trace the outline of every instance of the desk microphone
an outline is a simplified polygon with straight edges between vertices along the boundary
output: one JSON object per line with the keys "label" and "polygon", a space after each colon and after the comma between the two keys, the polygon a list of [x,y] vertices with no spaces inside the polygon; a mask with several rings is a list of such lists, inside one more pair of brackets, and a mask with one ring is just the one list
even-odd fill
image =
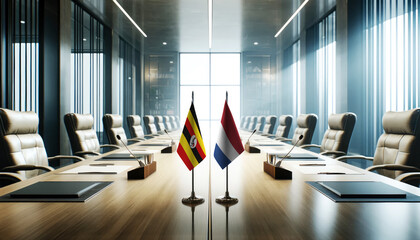
{"label": "desk microphone", "polygon": [[145,165],[145,163],[144,163],[137,158],[130,150],[127,146],[122,140],[120,136],[121,135],[116,135],[117,139],[122,143],[131,155],[133,158],[137,160],[140,166],[140,167],[144,167]]}
{"label": "desk microphone", "polygon": [[165,129],[164,128],[164,132],[168,135],[171,140],[171,144],[175,143],[174,142],[174,141],[170,135],[169,134],[167,130]]}
{"label": "desk microphone", "polygon": [[275,164],[276,167],[280,167],[282,161],[289,156],[289,155],[299,142],[303,139],[303,135],[300,135],[298,141],[296,141],[296,142],[292,147],[288,153],[279,161]]}
{"label": "desk microphone", "polygon": [[249,141],[250,139],[256,131],[256,129],[254,129],[252,133],[248,139],[246,143],[249,144]]}

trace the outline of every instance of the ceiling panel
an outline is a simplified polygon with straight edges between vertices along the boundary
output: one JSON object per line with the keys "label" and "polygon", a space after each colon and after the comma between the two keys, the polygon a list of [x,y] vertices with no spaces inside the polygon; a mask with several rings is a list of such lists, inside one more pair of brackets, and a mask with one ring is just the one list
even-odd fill
{"label": "ceiling panel", "polygon": [[[139,48],[142,44],[146,52],[163,52],[167,51],[194,52],[209,52],[208,31],[208,0],[117,0],[148,36],[146,39],[122,13],[111,0],[80,0],[80,2],[126,40]],[[277,40],[274,35],[300,5],[305,0],[213,0],[213,27],[212,52],[239,52],[243,51],[274,52],[279,43],[293,41],[299,37],[300,29],[312,22],[336,4],[334,0],[311,0],[302,12],[306,16],[299,16],[285,30]],[[164,41],[168,45],[162,45]],[[258,45],[253,44],[258,41]]]}

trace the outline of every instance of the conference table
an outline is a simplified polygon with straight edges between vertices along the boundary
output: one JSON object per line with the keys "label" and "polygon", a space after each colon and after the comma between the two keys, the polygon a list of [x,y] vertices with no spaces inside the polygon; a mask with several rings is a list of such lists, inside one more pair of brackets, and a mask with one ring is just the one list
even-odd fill
{"label": "conference table", "polygon": [[[263,162],[267,160],[265,151],[255,154],[245,152],[229,165],[229,194],[239,199],[239,203],[229,206],[217,204],[214,199],[225,194],[225,170],[221,170],[209,149],[205,160],[194,169],[195,193],[206,199],[203,204],[193,206],[182,204],[181,199],[191,194],[191,173],[178,156],[176,152],[168,154],[156,153],[153,160],[157,162],[157,171],[144,180],[127,180],[126,171],[118,174],[62,174],[60,173],[78,166],[102,162],[100,157],[95,157],[0,189],[0,196],[40,181],[113,181],[110,185],[85,202],[0,202],[0,239],[7,239],[252,239],[420,239],[420,203],[394,202],[380,202],[336,203],[307,184],[306,181],[319,181],[338,180],[342,181],[363,180],[380,181],[420,196],[420,189],[319,155],[325,162],[342,166],[360,173],[356,175],[336,175],[302,174],[299,170],[299,161],[283,161],[282,166],[293,172],[293,180],[275,180],[263,171]],[[114,165],[139,166],[136,161],[128,160],[122,161],[113,161]],[[282,150],[288,150],[292,146],[286,145]],[[159,146],[149,148],[159,150]]]}

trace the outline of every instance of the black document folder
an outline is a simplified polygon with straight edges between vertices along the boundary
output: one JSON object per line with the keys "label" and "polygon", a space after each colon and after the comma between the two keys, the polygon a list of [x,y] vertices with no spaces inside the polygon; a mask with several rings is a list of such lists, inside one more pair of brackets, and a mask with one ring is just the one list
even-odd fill
{"label": "black document folder", "polygon": [[84,202],[86,201],[111,184],[113,182],[107,181],[68,181],[64,182],[60,181],[47,181],[43,182],[38,182],[0,197],[0,202]]}
{"label": "black document folder", "polygon": [[10,193],[10,197],[15,198],[79,198],[85,193],[100,184],[96,182],[38,182],[26,187]]}
{"label": "black document folder", "polygon": [[341,198],[406,198],[406,192],[404,191],[381,182],[371,181],[327,181],[323,182],[317,182],[322,186],[335,194]]}

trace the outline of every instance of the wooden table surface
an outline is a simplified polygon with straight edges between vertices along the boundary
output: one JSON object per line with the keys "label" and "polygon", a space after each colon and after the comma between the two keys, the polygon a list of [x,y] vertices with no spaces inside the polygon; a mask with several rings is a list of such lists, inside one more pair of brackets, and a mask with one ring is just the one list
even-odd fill
{"label": "wooden table surface", "polygon": [[[195,193],[205,198],[205,203],[192,208],[181,203],[181,198],[190,196],[191,188],[191,174],[176,153],[168,154],[156,154],[157,171],[145,180],[127,180],[126,172],[116,175],[61,175],[56,173],[77,166],[91,163],[93,159],[82,162],[15,184],[0,189],[2,195],[39,181],[115,181],[111,185],[84,203],[45,203],[41,202],[21,203],[0,203],[0,239],[178,239],[206,239],[210,237],[214,239],[420,239],[420,203],[335,203],[308,185],[304,181],[321,180],[371,180],[382,181],[420,196],[420,189],[341,163],[337,163],[361,171],[361,175],[326,176],[301,174],[297,171],[298,163],[290,161],[281,164],[293,171],[293,180],[275,180],[262,171],[265,154],[250,154],[245,152],[229,166],[229,195],[239,198],[239,203],[228,208],[215,203],[215,198],[225,194],[225,171],[221,170],[212,156],[212,152],[208,150],[206,159],[195,168]],[[115,161],[116,164],[137,166],[136,161]],[[333,159],[325,159],[329,163],[336,163]]]}

